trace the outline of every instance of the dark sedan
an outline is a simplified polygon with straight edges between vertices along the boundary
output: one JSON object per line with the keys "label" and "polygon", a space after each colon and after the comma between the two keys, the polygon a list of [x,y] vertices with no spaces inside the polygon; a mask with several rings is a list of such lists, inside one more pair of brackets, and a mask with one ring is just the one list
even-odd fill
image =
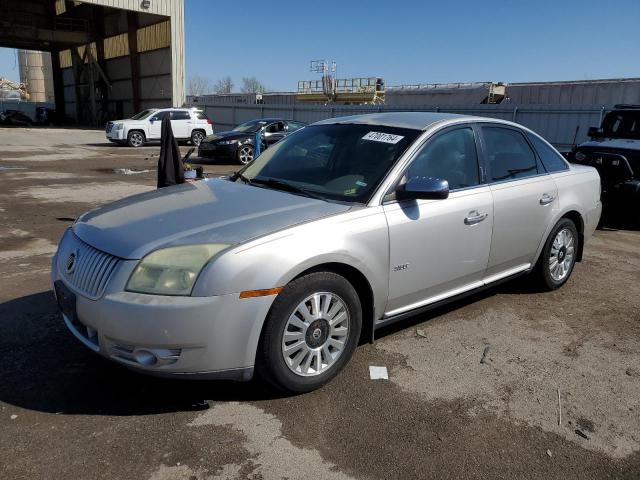
{"label": "dark sedan", "polygon": [[33,125],[33,120],[29,116],[22,112],[18,110],[13,110],[11,109],[0,112],[0,124],[8,125],[13,126],[24,126],[28,127]]}
{"label": "dark sedan", "polygon": [[200,157],[214,158],[221,160],[229,160],[245,164],[249,163],[254,159],[256,133],[260,132],[261,142],[261,149],[267,148],[289,134],[307,125],[303,122],[274,118],[253,120],[239,125],[232,130],[215,134],[206,138],[200,143],[198,153]]}

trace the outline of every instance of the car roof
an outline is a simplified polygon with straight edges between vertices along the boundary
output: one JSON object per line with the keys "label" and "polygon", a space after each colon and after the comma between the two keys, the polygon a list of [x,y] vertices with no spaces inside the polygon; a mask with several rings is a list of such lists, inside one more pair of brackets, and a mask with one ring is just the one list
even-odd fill
{"label": "car roof", "polygon": [[364,124],[424,130],[436,123],[448,120],[462,119],[477,120],[494,120],[479,117],[447,113],[425,112],[385,112],[381,113],[375,113],[331,118],[314,123],[314,125],[331,124]]}
{"label": "car roof", "polygon": [[246,122],[242,122],[244,123],[257,122],[263,122],[268,123],[282,121],[290,122],[305,123],[305,122],[300,121],[291,119],[274,117],[269,117],[271,118],[261,118],[250,120]]}
{"label": "car roof", "polygon": [[161,108],[150,108],[145,110],[160,111],[170,110],[187,111],[204,111],[200,108],[196,107],[165,107]]}

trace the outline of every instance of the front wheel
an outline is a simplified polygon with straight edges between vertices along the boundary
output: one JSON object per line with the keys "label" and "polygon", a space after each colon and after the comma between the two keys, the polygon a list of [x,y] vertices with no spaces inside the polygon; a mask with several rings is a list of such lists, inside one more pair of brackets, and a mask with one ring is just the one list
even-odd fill
{"label": "front wheel", "polygon": [[254,152],[253,146],[248,144],[244,144],[246,145],[242,145],[238,148],[237,157],[238,161],[242,164],[245,165],[249,163],[253,160]]}
{"label": "front wheel", "polygon": [[130,131],[127,136],[127,144],[132,147],[140,147],[144,145],[145,141],[145,136],[143,132],[135,130],[137,131]]}
{"label": "front wheel", "polygon": [[546,242],[537,266],[537,273],[541,286],[548,290],[553,290],[559,288],[567,282],[574,268],[577,256],[579,244],[579,238],[576,226],[573,221],[567,218],[563,218],[556,225],[551,232]]}
{"label": "front wheel", "polygon": [[318,388],[334,378],[346,364],[354,352],[360,336],[362,317],[360,300],[353,286],[343,277],[331,272],[316,272],[296,279],[286,286],[275,300],[263,330],[256,362],[256,370],[259,375],[280,390],[295,393],[307,392]]}

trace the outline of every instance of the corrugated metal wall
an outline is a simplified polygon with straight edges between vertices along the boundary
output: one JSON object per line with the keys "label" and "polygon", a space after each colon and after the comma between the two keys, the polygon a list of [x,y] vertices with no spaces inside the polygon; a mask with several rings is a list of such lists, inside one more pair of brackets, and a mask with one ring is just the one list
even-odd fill
{"label": "corrugated metal wall", "polygon": [[149,5],[149,8],[143,8],[141,0],[82,0],[82,3],[88,3],[117,9],[121,9],[139,12],[149,13],[166,16],[172,16],[174,9],[176,3],[182,3],[182,0],[152,0]]}
{"label": "corrugated metal wall", "polygon": [[416,89],[394,87],[386,89],[385,94],[385,104],[397,106],[413,106],[421,104],[441,104],[452,105],[481,104],[485,98],[489,95],[489,90],[490,84],[476,84],[467,86],[446,88],[439,86],[439,88],[414,88]]}
{"label": "corrugated metal wall", "polygon": [[196,104],[199,108],[203,108],[212,121],[216,132],[228,130],[239,124],[253,119],[271,117],[279,117],[311,123],[328,118],[366,113],[393,111],[437,111],[504,119],[517,122],[537,132],[561,150],[568,151],[576,138],[578,143],[587,140],[586,134],[589,127],[599,125],[603,114],[608,110],[598,105],[575,106],[525,105],[446,105],[415,108],[400,108],[386,105],[382,106],[345,106],[271,105],[208,105]]}
{"label": "corrugated metal wall", "polygon": [[507,95],[513,104],[545,104],[568,105],[611,105],[619,103],[640,104],[640,79],[636,78],[626,79],[600,80],[565,82],[552,82],[509,84],[507,88]]}
{"label": "corrugated metal wall", "polygon": [[[128,31],[129,27],[126,10],[138,12],[136,37],[139,62],[139,90],[140,108],[174,106],[181,106],[185,103],[184,56],[184,7],[183,0],[174,0],[152,1],[148,9],[143,8],[141,0],[88,0],[83,2],[111,8],[104,11],[103,18],[105,39],[99,40],[104,48],[104,69],[111,85],[108,97],[108,112],[126,117],[134,115],[132,76]],[[60,67],[62,72],[65,100],[65,113],[73,118],[76,114],[76,92],[72,67],[73,63],[70,49],[59,52]],[[95,42],[89,45],[96,59],[98,57]],[[86,46],[79,46],[77,50],[82,59]],[[59,10],[64,11],[64,3],[60,3]],[[162,16],[168,17],[164,21]],[[81,84],[80,88],[87,88]]]}

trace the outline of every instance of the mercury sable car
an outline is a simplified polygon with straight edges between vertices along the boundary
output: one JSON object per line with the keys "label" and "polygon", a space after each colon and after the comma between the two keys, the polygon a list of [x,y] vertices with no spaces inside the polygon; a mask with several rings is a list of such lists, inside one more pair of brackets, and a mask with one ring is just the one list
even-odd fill
{"label": "mercury sable car", "polygon": [[360,340],[371,340],[377,328],[520,274],[531,272],[546,290],[563,286],[582,257],[584,242],[592,235],[601,213],[599,176],[592,167],[568,164],[556,150],[532,131],[507,121],[436,113],[382,113],[324,120],[289,135],[228,179],[205,180],[137,195],[85,213],[65,232],[53,261],[52,279],[67,328],[88,348],[128,367],[159,375],[249,380],[255,373],[282,389],[296,393],[316,389],[343,369]]}

